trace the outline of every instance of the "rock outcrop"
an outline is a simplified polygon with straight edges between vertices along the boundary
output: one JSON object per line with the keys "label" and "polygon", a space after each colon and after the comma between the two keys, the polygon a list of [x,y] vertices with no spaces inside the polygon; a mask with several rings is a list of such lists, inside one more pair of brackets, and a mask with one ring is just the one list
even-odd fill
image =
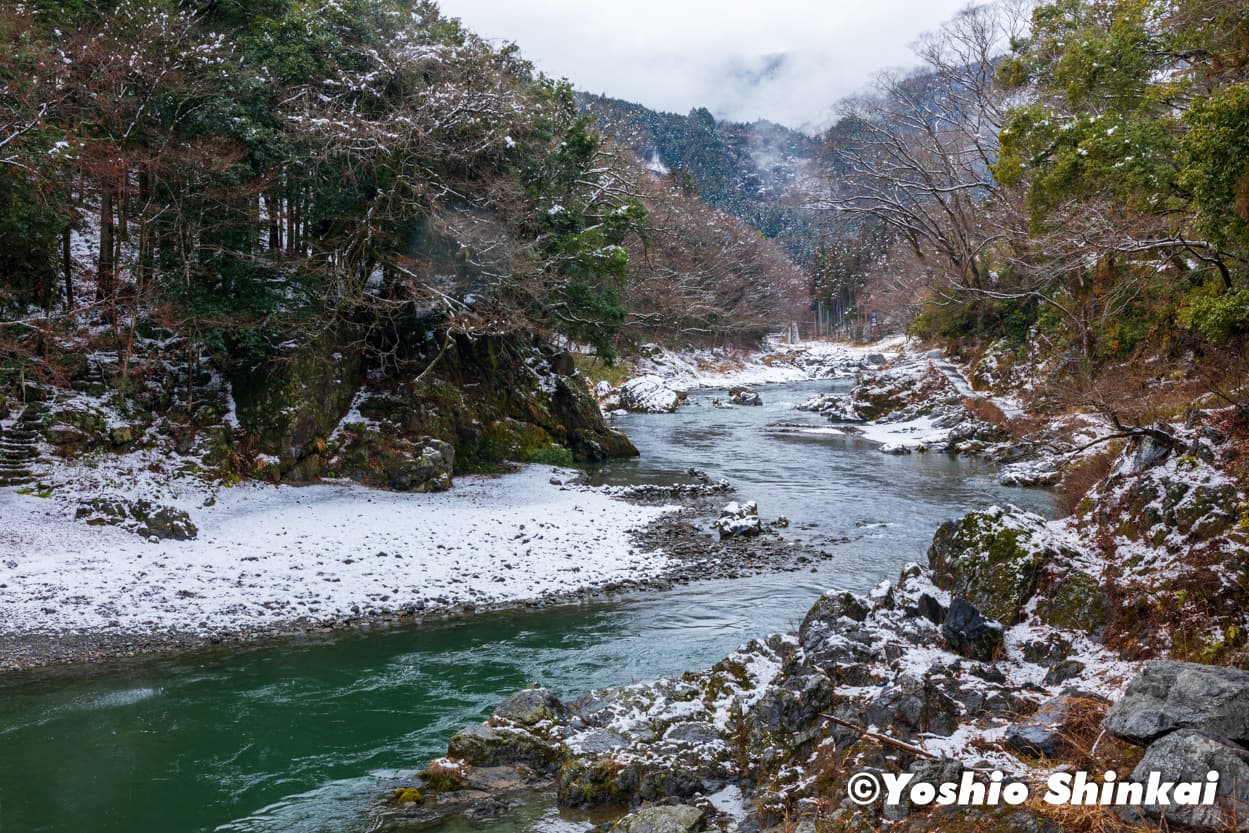
{"label": "rock outcrop", "polygon": [[1011,625],[1019,620],[1023,606],[1033,596],[1042,564],[1049,554],[1045,519],[1011,507],[995,507],[983,512],[972,512],[960,520],[944,523],[938,530],[927,555],[937,586],[971,602],[991,618]]}
{"label": "rock outcrop", "polygon": [[1146,785],[1152,778],[1162,783],[1205,785],[1211,772],[1219,774],[1215,802],[1209,805],[1200,803],[1180,804],[1174,799],[1186,797],[1171,793],[1167,805],[1159,801],[1120,809],[1120,815],[1133,823],[1146,819],[1162,822],[1169,829],[1176,827],[1218,833],[1249,828],[1249,750],[1224,738],[1197,730],[1181,729],[1151,744],[1131,774],[1130,781]]}
{"label": "rock outcrop", "polygon": [[256,475],[286,482],[305,482],[328,476],[349,478],[368,485],[404,491],[437,491],[449,488],[453,473],[492,470],[509,461],[560,464],[635,455],[637,451],[625,436],[609,428],[567,354],[516,337],[434,338],[396,350],[398,367],[411,369],[411,376],[394,370],[363,378],[366,369],[350,348],[361,335],[347,327],[291,347],[236,376],[234,387],[245,446],[257,455]]}
{"label": "rock outcrop", "polygon": [[1228,738],[1242,744],[1249,744],[1249,672],[1237,669],[1171,661],[1157,661],[1148,664],[1130,683],[1122,698],[1107,713],[1104,723],[1106,729],[1116,735],[1137,743],[1147,743],[1179,729],[1190,729]]}

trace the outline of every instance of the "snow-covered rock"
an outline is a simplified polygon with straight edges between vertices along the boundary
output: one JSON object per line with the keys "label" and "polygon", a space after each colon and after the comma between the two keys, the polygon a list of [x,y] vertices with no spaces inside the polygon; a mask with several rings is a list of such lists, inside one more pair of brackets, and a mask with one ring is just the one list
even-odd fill
{"label": "snow-covered rock", "polygon": [[797,410],[807,411],[819,413],[834,422],[861,422],[862,420],[848,394],[825,393],[816,395],[796,406]]}
{"label": "snow-covered rock", "polygon": [[730,390],[730,402],[736,405],[747,406],[761,406],[763,403],[761,396],[749,388],[740,387]]}
{"label": "snow-covered rock", "polygon": [[643,345],[637,368],[644,373],[662,377],[671,385],[687,388],[740,386],[790,382],[814,379],[849,378],[862,369],[880,364],[885,360],[884,352],[896,350],[906,341],[900,336],[865,347],[839,342],[809,341],[799,345],[768,343],[763,349],[750,351],[730,348],[700,349],[674,351],[655,344]]}
{"label": "snow-covered rock", "polygon": [[758,515],[758,508],[755,500],[740,505],[736,502],[732,502],[726,505],[721,511],[719,519],[715,522],[715,526],[722,538],[758,536],[762,531],[762,525]]}
{"label": "snow-covered rock", "polygon": [[619,407],[632,412],[655,413],[671,413],[676,409],[684,398],[680,392],[669,387],[665,380],[656,375],[648,374],[630,380],[621,386],[618,395]]}

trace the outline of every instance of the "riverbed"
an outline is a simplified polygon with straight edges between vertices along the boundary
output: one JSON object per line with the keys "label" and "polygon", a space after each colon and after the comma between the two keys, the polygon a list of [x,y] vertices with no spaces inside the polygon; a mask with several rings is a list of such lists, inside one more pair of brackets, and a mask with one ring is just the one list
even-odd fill
{"label": "riverbed", "polygon": [[0,832],[191,833],[195,831],[365,831],[385,791],[442,749],[452,731],[485,715],[507,692],[540,681],[561,695],[708,666],[745,639],[795,627],[812,601],[826,588],[865,591],[923,555],[938,522],[1004,500],[1043,512],[1052,506],[1048,493],[998,486],[990,464],[940,455],[885,456],[871,443],[831,431],[824,419],[792,408],[813,393],[834,390],[847,382],[823,381],[763,386],[763,407],[716,407],[726,392],[701,389],[674,415],[630,415],[616,419],[644,456],[590,472],[593,481],[608,483],[671,482],[693,466],[733,482],[738,500],[757,500],[764,519],[789,518],[787,534],[831,554],[805,571],[701,582],[669,591],[618,595],[594,604],[492,614],[466,621],[135,661],[94,668],[47,670],[0,678]]}

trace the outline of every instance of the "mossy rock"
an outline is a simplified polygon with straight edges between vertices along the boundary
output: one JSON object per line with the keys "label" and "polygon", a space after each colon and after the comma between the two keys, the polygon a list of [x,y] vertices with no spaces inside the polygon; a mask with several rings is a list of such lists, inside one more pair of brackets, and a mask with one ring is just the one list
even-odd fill
{"label": "mossy rock", "polygon": [[111,441],[106,417],[93,410],[84,410],[77,408],[69,408],[55,412],[40,422],[39,429],[44,438],[56,445],[79,448],[108,445]]}
{"label": "mossy rock", "polygon": [[110,428],[108,433],[109,441],[115,446],[123,446],[131,444],[140,436],[142,429],[131,425],[120,425]]}
{"label": "mossy rock", "polygon": [[552,768],[562,759],[563,753],[560,748],[522,729],[505,726],[494,726],[478,724],[466,728],[455,734],[448,743],[448,757],[462,760],[474,766],[490,766],[522,764],[541,770]]}
{"label": "mossy rock", "polygon": [[561,467],[569,467],[575,464],[574,454],[570,449],[554,444],[534,450],[530,453],[526,461],[528,462]]}
{"label": "mossy rock", "polygon": [[456,451],[448,444],[434,437],[409,437],[401,434],[389,435],[362,425],[351,425],[344,430],[333,452],[327,471],[334,476],[349,478],[365,485],[405,492],[438,492],[450,488]]}
{"label": "mossy rock", "polygon": [[1106,624],[1108,617],[1108,600],[1105,590],[1097,579],[1082,571],[1072,570],[1062,576],[1046,591],[1039,598],[1036,605],[1037,618],[1041,623],[1055,627],[1095,634]]}
{"label": "mossy rock", "polygon": [[624,805],[631,802],[640,784],[640,775],[637,767],[611,758],[601,758],[588,761],[574,759],[569,761],[561,768],[558,779],[558,797],[561,805],[569,807],[591,807],[607,805]]}
{"label": "mossy rock", "polygon": [[401,806],[423,804],[425,797],[421,791],[411,787],[397,788],[392,795],[394,803]]}
{"label": "mossy rock", "polygon": [[506,461],[526,462],[555,445],[552,436],[542,428],[534,424],[510,418],[504,418],[489,423],[474,436],[463,439],[457,447],[457,455],[460,471],[472,471],[489,470]]}
{"label": "mossy rock", "polygon": [[704,813],[695,807],[687,805],[644,806],[619,820],[610,828],[610,833],[693,833],[704,828]]}
{"label": "mossy rock", "polygon": [[297,346],[278,348],[255,365],[235,368],[231,380],[239,420],[254,451],[277,459],[284,481],[306,482],[320,475],[319,466],[298,466],[303,459],[323,451],[327,439],[349,409],[364,377],[363,359],[358,346],[363,335],[358,327],[343,323],[308,338]]}
{"label": "mossy rock", "polygon": [[1197,540],[1208,540],[1230,529],[1235,523],[1235,509],[1239,501],[1237,490],[1228,483],[1213,487],[1204,485],[1197,486],[1174,510],[1176,525],[1180,531],[1188,533]]}
{"label": "mossy rock", "polygon": [[969,513],[962,520],[943,523],[935,535],[928,556],[937,586],[971,602],[989,618],[1010,625],[1019,621],[1023,605],[1031,598],[1036,588],[1040,567],[1046,560],[1058,555],[1058,550],[1046,541],[1045,521],[1041,517],[1013,507],[1006,509],[995,507],[986,511]]}

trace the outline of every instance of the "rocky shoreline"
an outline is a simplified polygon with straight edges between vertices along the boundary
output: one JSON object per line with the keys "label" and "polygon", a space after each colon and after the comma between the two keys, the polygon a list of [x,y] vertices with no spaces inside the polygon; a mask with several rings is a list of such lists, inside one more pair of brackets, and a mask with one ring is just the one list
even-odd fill
{"label": "rocky shoreline", "polygon": [[[1249,557],[1244,489],[1228,472],[1241,453],[1222,411],[1190,412],[1185,422],[1141,430],[1111,444],[1107,470],[1070,517],[1054,522],[1009,506],[970,513],[937,529],[927,558],[865,596],[831,592],[816,602],[797,632],[752,641],[711,668],[678,677],[588,693],[564,703],[542,688],[525,690],[504,701],[486,722],[455,734],[443,756],[396,791],[384,816],[383,830],[421,830],[453,820],[505,817],[534,802],[603,830],[837,833],[855,831],[1103,831],[1183,828],[1208,831],[1249,830],[1249,660],[1246,648]],[[1096,433],[1096,420],[1068,415],[1018,438],[993,423],[1012,403],[962,392],[933,356],[863,371],[855,391],[835,402],[816,403],[836,421],[904,427],[918,442],[907,449],[986,454],[1024,466],[1058,470],[1085,441],[1073,426]],[[1212,805],[1144,803],[1124,807],[1054,805],[1031,799],[1021,806],[959,808],[855,801],[846,790],[852,774],[904,773],[934,784],[991,770],[1037,795],[1056,773],[1117,771],[1123,783],[1144,785],[1155,772],[1166,782],[1204,783],[1212,769],[1222,774]],[[951,444],[950,429],[970,425],[974,429]],[[874,414],[857,407],[874,400]]]}

